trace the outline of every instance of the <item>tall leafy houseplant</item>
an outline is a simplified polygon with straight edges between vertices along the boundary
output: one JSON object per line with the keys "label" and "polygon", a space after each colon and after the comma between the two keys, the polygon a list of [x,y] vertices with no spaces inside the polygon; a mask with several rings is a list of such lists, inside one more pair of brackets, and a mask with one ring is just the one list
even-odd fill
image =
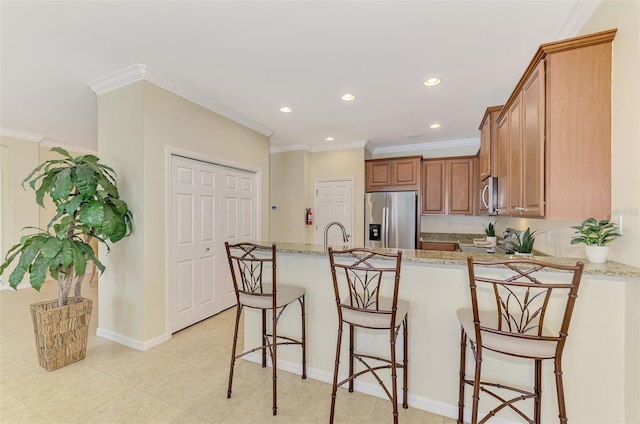
{"label": "tall leafy houseplant", "polygon": [[58,306],[65,306],[73,286],[75,302],[82,301],[81,288],[87,264],[92,261],[100,271],[104,271],[104,266],[96,257],[90,245],[93,238],[103,243],[110,250],[108,242],[114,243],[132,233],[132,214],[125,202],[120,200],[116,184],[116,173],[112,168],[100,163],[95,155],[73,157],[64,149],[56,147],[50,150],[60,154],[64,158],[46,161],[34,169],[23,181],[23,185],[28,184],[35,192],[37,204],[44,207],[43,199],[47,194],[54,203],[57,212],[45,230],[33,228],[39,232],[21,238],[20,242],[9,250],[0,269],[0,276],[15,259],[19,261],[9,277],[10,286],[16,289],[26,273],[30,273],[30,285],[39,292],[48,272],[58,283]]}
{"label": "tall leafy houseplant", "polygon": [[570,227],[578,231],[574,232],[578,234],[571,239],[571,245],[576,244],[583,243],[588,246],[605,246],[616,238],[621,235],[617,232],[617,225],[609,220],[601,220],[599,221],[594,218],[588,218],[579,225]]}

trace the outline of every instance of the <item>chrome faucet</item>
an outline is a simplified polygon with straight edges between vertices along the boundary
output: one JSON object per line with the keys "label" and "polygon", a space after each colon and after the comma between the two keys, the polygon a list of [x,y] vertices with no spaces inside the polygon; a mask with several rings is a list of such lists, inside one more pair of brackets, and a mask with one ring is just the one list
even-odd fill
{"label": "chrome faucet", "polygon": [[514,250],[519,242],[520,238],[520,232],[515,230],[511,228],[506,228],[503,234],[504,241],[505,247],[508,251],[510,250]]}
{"label": "chrome faucet", "polygon": [[519,234],[521,233],[511,228],[506,228],[503,234],[503,238],[505,239],[510,238],[519,238]]}
{"label": "chrome faucet", "polygon": [[324,248],[326,251],[328,244],[328,232],[330,227],[334,225],[337,225],[341,228],[342,232],[343,240],[346,244],[347,243],[349,239],[349,234],[346,233],[346,231],[345,227],[341,223],[337,221],[333,221],[328,224],[325,228],[324,235]]}

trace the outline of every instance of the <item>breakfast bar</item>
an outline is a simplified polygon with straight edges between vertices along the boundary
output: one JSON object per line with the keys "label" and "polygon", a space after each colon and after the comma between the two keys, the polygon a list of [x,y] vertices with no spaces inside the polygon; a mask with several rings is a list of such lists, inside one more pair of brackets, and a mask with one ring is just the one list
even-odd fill
{"label": "breakfast bar", "polygon": [[[575,423],[596,423],[625,422],[640,397],[640,269],[609,261],[602,265],[586,263],[565,350],[563,363],[566,401],[569,421]],[[413,250],[403,251],[399,297],[410,302],[409,319],[409,406],[453,418],[457,416],[460,329],[456,316],[456,310],[470,305],[468,274],[466,264],[468,253]],[[277,243],[278,283],[303,286],[306,290],[307,348],[307,376],[331,383],[338,321],[327,253],[318,245]],[[510,380],[525,386],[530,385],[534,369],[530,362],[485,355],[482,370],[490,376],[508,373]],[[551,363],[543,363],[542,422],[557,422],[557,404]],[[245,346],[255,345],[260,337],[260,314],[247,309],[245,319]],[[283,348],[278,350],[278,368],[300,374],[299,351]],[[388,339],[365,333],[356,340],[358,348],[382,353],[388,351]],[[294,308],[284,312],[278,325],[281,334],[299,335],[298,310]],[[356,381],[355,390],[381,397],[385,396],[375,379]],[[577,259],[543,256],[535,259],[561,264],[575,264]],[[505,259],[511,255],[480,254],[476,257],[482,260]],[[499,422],[517,422],[516,418],[502,413]],[[343,345],[341,363],[346,363],[347,352]],[[405,349],[399,337],[398,351]],[[258,355],[247,359],[258,361]]]}

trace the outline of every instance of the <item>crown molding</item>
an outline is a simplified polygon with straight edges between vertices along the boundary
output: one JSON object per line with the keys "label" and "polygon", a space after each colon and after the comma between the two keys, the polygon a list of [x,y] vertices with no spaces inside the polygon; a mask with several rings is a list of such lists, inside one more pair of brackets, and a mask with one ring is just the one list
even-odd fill
{"label": "crown molding", "polygon": [[0,134],[1,136],[14,138],[38,143],[42,141],[44,137],[40,135],[34,134],[2,128],[0,128]]}
{"label": "crown molding", "polygon": [[365,139],[352,142],[326,145],[312,146],[304,144],[286,145],[274,146],[270,147],[270,154],[292,151],[306,151],[311,153],[329,151],[333,151],[367,147],[368,143]]}
{"label": "crown molding", "polygon": [[559,40],[575,36],[599,6],[601,4],[601,0],[582,0],[576,2],[574,7],[561,27],[556,35],[555,40]]}
{"label": "crown molding", "polygon": [[49,140],[44,140],[38,144],[42,147],[60,147],[68,151],[84,154],[88,154],[97,155],[98,153],[97,151],[73,145],[64,144],[57,142]]}
{"label": "crown molding", "polygon": [[373,154],[390,153],[411,152],[429,150],[448,148],[471,147],[475,147],[480,145],[480,138],[470,138],[466,139],[452,140],[443,141],[429,142],[396,146],[390,146],[374,148],[373,151],[370,150]]}
{"label": "crown molding", "polygon": [[159,72],[142,64],[135,64],[101,78],[86,83],[97,96],[141,80],[147,81],[203,107],[257,132],[269,138],[273,134],[273,130],[237,112],[217,104],[209,99],[203,98],[201,94],[192,89],[185,88],[185,84],[180,81]]}

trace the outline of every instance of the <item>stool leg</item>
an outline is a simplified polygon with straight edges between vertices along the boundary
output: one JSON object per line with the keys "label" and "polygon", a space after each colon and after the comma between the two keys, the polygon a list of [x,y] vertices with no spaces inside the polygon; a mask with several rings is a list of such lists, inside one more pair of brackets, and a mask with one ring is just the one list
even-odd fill
{"label": "stool leg", "polygon": [[408,403],[407,399],[408,395],[408,342],[408,315],[406,315],[403,322],[403,345],[404,343],[403,361],[403,408],[408,409]]}
{"label": "stool leg", "polygon": [[266,347],[268,344],[266,338],[266,310],[263,309],[261,312],[262,314],[262,345],[263,347],[261,352],[262,368],[266,367]]}
{"label": "stool leg", "polygon": [[466,355],[467,337],[463,328],[461,331],[460,354],[459,386],[458,418],[457,423],[460,424],[464,424],[463,420],[464,418],[464,405],[465,381],[466,359]]}
{"label": "stool leg", "polygon": [[535,360],[534,393],[537,395],[534,399],[534,424],[540,424],[541,414],[541,392],[542,388],[541,384],[542,372],[542,360],[538,359]]}
{"label": "stool leg", "polygon": [[305,296],[303,295],[300,300],[301,309],[302,331],[302,335],[301,339],[302,343],[302,379],[306,379],[306,327],[305,308],[306,310],[305,303]]}
{"label": "stool leg", "polygon": [[554,370],[556,382],[557,396],[558,401],[559,415],[560,423],[566,423],[568,422],[566,414],[566,410],[564,396],[563,379],[563,375],[561,363],[561,357],[556,357],[554,361]]}
{"label": "stool leg", "polygon": [[237,343],[239,326],[240,318],[242,307],[239,303],[236,309],[236,318],[235,322],[233,342],[231,356],[230,368],[228,385],[227,398],[231,398],[233,377],[236,355]]}
{"label": "stool leg", "polygon": [[332,389],[332,396],[331,403],[330,418],[329,423],[332,424],[334,420],[335,405],[337,390],[337,383],[339,368],[340,353],[343,328],[343,324],[341,319],[339,319],[339,324],[337,341],[335,362],[334,365],[334,369]]}
{"label": "stool leg", "polygon": [[[354,373],[354,359],[353,355],[354,353],[354,340],[355,336],[354,331],[354,326],[350,324],[349,327],[349,377],[352,377]],[[353,393],[354,389],[354,380],[350,378],[348,386],[348,391]]]}
{"label": "stool leg", "polygon": [[393,420],[394,424],[398,424],[398,406],[397,383],[397,373],[396,350],[395,344],[396,342],[396,336],[395,329],[391,327],[390,332],[390,339],[391,361],[391,370],[392,388]]}
{"label": "stool leg", "polygon": [[272,346],[271,355],[272,369],[273,391],[273,416],[277,415],[277,314],[275,308],[272,312]]}
{"label": "stool leg", "polygon": [[474,353],[475,361],[474,385],[473,394],[473,404],[472,409],[471,424],[477,424],[478,420],[479,395],[480,389],[481,376],[482,354],[482,349],[480,345],[476,344],[476,348]]}

